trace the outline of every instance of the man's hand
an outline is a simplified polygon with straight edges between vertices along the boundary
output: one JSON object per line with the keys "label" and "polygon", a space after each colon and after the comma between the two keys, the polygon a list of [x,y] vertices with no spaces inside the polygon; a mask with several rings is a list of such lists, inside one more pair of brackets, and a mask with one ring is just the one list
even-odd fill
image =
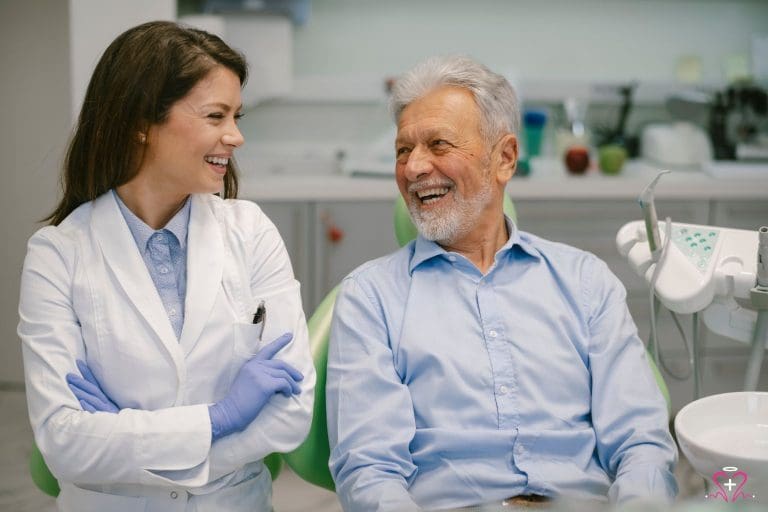
{"label": "man's hand", "polygon": [[98,412],[118,413],[119,409],[116,405],[103,391],[99,383],[84,361],[77,359],[76,364],[82,376],[72,373],[67,374],[66,380],[70,388],[82,406],[83,410],[93,413]]}
{"label": "man's hand", "polygon": [[212,430],[212,436],[214,441],[231,433],[245,429],[256,417],[272,397],[277,394],[287,397],[301,392],[298,382],[302,380],[304,375],[284,361],[272,358],[292,340],[292,334],[286,333],[264,347],[241,367],[228,393],[223,399],[209,407]]}

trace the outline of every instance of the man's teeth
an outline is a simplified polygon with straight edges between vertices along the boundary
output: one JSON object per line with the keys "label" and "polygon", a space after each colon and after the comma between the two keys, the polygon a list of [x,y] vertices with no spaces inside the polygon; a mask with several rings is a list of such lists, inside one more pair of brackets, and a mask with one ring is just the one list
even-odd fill
{"label": "man's teeth", "polygon": [[228,158],[222,157],[205,157],[205,160],[210,163],[217,165],[221,165],[224,166],[228,164]]}
{"label": "man's teeth", "polygon": [[419,191],[417,193],[418,198],[425,204],[428,204],[435,201],[439,200],[443,196],[449,192],[449,188],[445,187],[441,187],[439,188],[432,188]]}

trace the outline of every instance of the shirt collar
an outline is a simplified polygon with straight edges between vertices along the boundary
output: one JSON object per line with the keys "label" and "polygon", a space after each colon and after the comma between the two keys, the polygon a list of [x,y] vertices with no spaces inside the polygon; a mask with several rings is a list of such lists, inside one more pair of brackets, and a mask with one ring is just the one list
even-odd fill
{"label": "shirt collar", "polygon": [[[506,242],[496,253],[501,257],[511,252],[515,247],[519,247],[523,252],[535,258],[539,258],[541,253],[533,246],[524,234],[519,231],[514,221],[505,214],[504,217],[510,237]],[[415,240],[413,252],[409,266],[409,274],[412,274],[415,268],[424,262],[435,257],[450,254],[436,242],[425,239],[420,233]]]}
{"label": "shirt collar", "polygon": [[149,238],[156,232],[166,230],[173,234],[179,242],[181,250],[185,250],[186,246],[189,218],[190,218],[191,202],[189,196],[182,207],[164,227],[160,230],[154,230],[145,223],[132,212],[124,203],[113,188],[113,194],[116,200],[120,210],[138,246],[142,251],[146,248]]}

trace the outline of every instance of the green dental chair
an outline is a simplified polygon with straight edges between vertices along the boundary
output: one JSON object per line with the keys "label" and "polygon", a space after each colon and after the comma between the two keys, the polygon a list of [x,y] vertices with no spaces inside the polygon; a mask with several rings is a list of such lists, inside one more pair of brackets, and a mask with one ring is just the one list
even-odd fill
{"label": "green dental chair", "polygon": [[[328,347],[331,323],[335,301],[339,290],[336,285],[322,301],[308,321],[309,340],[317,375],[313,420],[308,437],[297,449],[283,456],[288,466],[300,477],[306,481],[332,491],[336,491],[328,466],[330,452],[327,427],[325,389]],[[394,230],[398,244],[402,247],[415,238],[418,232],[411,220],[403,198],[398,196],[394,206]],[[659,387],[670,410],[670,397],[665,383],[652,358],[648,356],[648,360]],[[504,202],[504,211],[511,219],[516,220],[516,212],[513,204],[509,197],[505,195]]]}
{"label": "green dental chair", "polygon": [[[338,286],[331,290],[321,302],[308,320],[309,342],[317,374],[315,398],[312,424],[306,440],[295,450],[283,455],[285,462],[299,477],[308,482],[331,491],[335,491],[335,486],[328,467],[330,452],[327,431],[325,389],[328,347],[331,323],[336,297],[339,290]],[[394,230],[398,244],[403,247],[417,236],[417,230],[411,221],[404,200],[399,195],[394,206]],[[35,445],[30,460],[30,471],[37,486],[44,492],[55,497],[59,491],[58,484],[49,471]],[[671,403],[667,387],[652,358],[647,357],[651,368],[669,409]],[[274,481],[282,466],[282,461],[277,454],[270,454],[264,461],[271,473]],[[516,212],[512,201],[505,194],[504,203],[504,211],[511,219],[516,220]]]}
{"label": "green dental chair", "polygon": [[[328,466],[330,452],[327,428],[325,391],[327,358],[330,330],[335,300],[339,290],[337,286],[329,292],[308,320],[309,340],[317,375],[313,421],[307,438],[302,445],[292,452],[283,455],[290,469],[304,480],[329,490],[336,491]],[[415,238],[418,232],[412,222],[402,197],[398,196],[394,208],[394,230],[398,244],[402,247]],[[509,197],[505,195],[504,210],[512,219],[517,219],[514,207]]]}

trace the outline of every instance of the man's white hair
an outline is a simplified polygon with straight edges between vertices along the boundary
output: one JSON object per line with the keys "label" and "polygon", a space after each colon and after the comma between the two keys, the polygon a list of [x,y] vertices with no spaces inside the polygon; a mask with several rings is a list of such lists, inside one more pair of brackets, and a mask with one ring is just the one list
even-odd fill
{"label": "man's white hair", "polygon": [[504,77],[491,71],[486,67],[468,57],[456,55],[457,56],[432,57],[420,63],[396,80],[390,100],[390,110],[397,124],[403,111],[412,102],[420,98],[436,88],[447,85],[468,89],[473,95],[481,115],[481,132],[487,143],[491,144],[505,133],[511,133],[517,136],[520,124],[520,115],[517,97],[513,88]]}

